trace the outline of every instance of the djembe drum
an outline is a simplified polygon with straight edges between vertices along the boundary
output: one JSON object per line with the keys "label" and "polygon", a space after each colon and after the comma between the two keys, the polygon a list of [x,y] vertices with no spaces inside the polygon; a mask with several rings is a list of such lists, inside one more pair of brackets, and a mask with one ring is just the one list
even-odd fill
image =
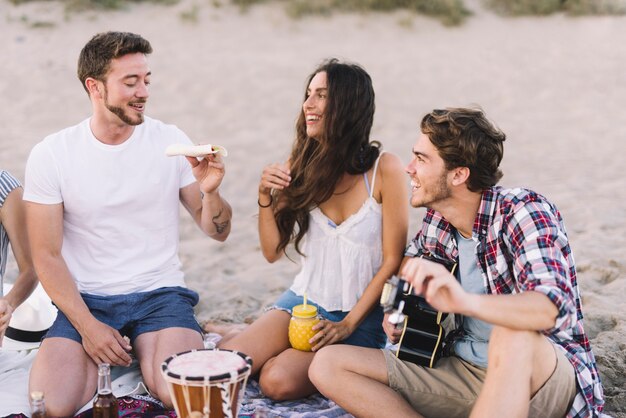
{"label": "djembe drum", "polygon": [[167,383],[174,407],[179,418],[233,418],[237,416],[239,392],[243,394],[252,365],[252,360],[249,356],[235,351],[215,349],[199,349],[176,354],[166,359],[161,366],[163,376]]}

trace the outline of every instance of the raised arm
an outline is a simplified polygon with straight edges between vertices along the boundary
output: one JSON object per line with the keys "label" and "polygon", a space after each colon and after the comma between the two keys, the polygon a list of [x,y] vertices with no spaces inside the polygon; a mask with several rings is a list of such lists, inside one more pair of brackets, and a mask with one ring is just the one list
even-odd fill
{"label": "raised arm", "polygon": [[258,203],[259,207],[258,226],[261,249],[265,258],[271,263],[281,258],[282,252],[276,251],[280,240],[278,227],[275,219],[274,212],[277,206],[273,203],[272,189],[281,190],[289,186],[291,180],[289,167],[288,163],[284,164],[274,163],[264,168],[259,186],[259,190]]}
{"label": "raised arm", "polygon": [[476,294],[466,292],[452,274],[442,265],[424,259],[412,258],[405,263],[402,270],[402,276],[408,281],[413,284],[415,293],[422,294],[433,307],[439,311],[456,313],[482,320],[491,324],[521,330],[543,331],[554,327],[557,314],[557,309],[547,296],[535,291],[531,291],[515,294]]}
{"label": "raised arm", "polygon": [[212,238],[219,241],[225,241],[230,233],[231,227],[232,210],[227,201],[220,196],[219,187],[225,173],[225,168],[220,155],[216,154],[207,156],[200,160],[194,157],[186,157],[192,167],[193,173],[197,181],[185,187],[180,190],[180,200],[202,231]]}
{"label": "raised arm", "polygon": [[63,204],[54,204],[50,205],[26,202],[26,219],[28,235],[31,245],[33,261],[38,276],[45,290],[57,306],[67,317],[72,324],[81,335],[83,347],[96,364],[106,362],[116,365],[129,365],[132,358],[125,352],[131,348],[122,337],[119,332],[99,321],[93,316],[84,302],[69,271],[61,253],[63,238]]}
{"label": "raised arm", "polygon": [[406,183],[406,179],[400,159],[392,154],[384,153],[379,164],[380,198],[382,205],[382,244],[383,258],[382,265],[369,284],[359,300],[343,321],[333,324],[331,328],[327,323],[323,332],[316,335],[321,338],[323,334],[324,341],[315,345],[314,350],[319,350],[322,346],[344,340],[352,333],[380,301],[381,292],[384,284],[398,269],[403,258],[403,251],[406,244],[408,225],[408,199]]}
{"label": "raised arm", "polygon": [[10,291],[0,299],[0,347],[5,331],[9,324],[13,311],[24,302],[36,287],[38,282],[33,265],[25,225],[24,203],[22,201],[23,189],[19,187],[10,192],[0,208],[0,221],[4,227],[8,235],[14,257],[17,263],[19,272],[14,284]]}

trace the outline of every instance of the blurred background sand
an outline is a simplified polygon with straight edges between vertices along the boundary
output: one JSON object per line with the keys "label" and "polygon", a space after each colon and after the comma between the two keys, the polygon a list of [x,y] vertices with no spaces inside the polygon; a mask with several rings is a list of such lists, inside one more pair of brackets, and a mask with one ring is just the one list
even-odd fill
{"label": "blurred background sand", "polygon": [[[51,133],[81,121],[91,113],[87,97],[75,76],[77,56],[84,43],[96,32],[111,30],[136,31],[152,42],[154,52],[150,59],[153,75],[148,115],[181,127],[196,142],[214,142],[228,147],[227,174],[221,191],[234,208],[233,230],[225,244],[205,239],[186,213],[182,213],[180,253],[189,286],[202,295],[197,311],[200,320],[251,321],[289,285],[299,266],[285,259],[270,266],[260,254],[256,224],[256,195],[259,175],[265,164],[286,159],[293,137],[293,126],[300,108],[306,76],[326,57],[337,57],[362,64],[373,78],[378,101],[373,136],[408,163],[421,116],[435,107],[478,105],[507,133],[501,185],[530,187],[557,203],[565,219],[577,264],[587,331],[591,339],[605,387],[610,415],[626,418],[626,238],[625,121],[626,97],[626,17],[570,17],[566,16],[503,18],[483,9],[478,1],[465,1],[474,14],[460,27],[445,27],[438,21],[406,12],[338,14],[330,17],[289,18],[278,4],[255,6],[243,13],[237,7],[190,0],[170,6],[149,4],[133,5],[122,11],[67,14],[57,2],[37,2],[16,6],[0,0],[0,127],[0,166],[23,180],[25,163],[31,147]],[[411,235],[418,229],[423,211],[411,210]],[[9,279],[15,265],[9,264]]]}

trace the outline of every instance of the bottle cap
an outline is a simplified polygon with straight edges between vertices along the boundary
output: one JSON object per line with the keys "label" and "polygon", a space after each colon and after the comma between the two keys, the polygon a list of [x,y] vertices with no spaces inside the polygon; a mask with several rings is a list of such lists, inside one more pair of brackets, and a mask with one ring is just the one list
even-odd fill
{"label": "bottle cap", "polygon": [[317,314],[317,307],[313,305],[308,304],[306,305],[300,304],[302,305],[297,305],[293,307],[292,315],[296,317],[303,318],[311,318],[316,316]]}
{"label": "bottle cap", "polygon": [[42,391],[32,391],[30,394],[30,396],[31,400],[35,401],[42,400],[44,397],[44,395]]}
{"label": "bottle cap", "polygon": [[108,363],[100,363],[98,366],[98,375],[100,375],[101,376],[110,374],[110,364]]}

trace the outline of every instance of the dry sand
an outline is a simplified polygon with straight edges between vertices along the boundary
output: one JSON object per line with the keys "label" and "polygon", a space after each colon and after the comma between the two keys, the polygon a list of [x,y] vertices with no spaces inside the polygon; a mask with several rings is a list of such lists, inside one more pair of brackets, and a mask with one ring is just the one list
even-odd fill
{"label": "dry sand", "polygon": [[[224,144],[230,151],[222,194],[232,203],[234,214],[232,234],[223,245],[204,238],[185,213],[182,217],[181,255],[189,286],[201,293],[198,318],[239,322],[251,319],[289,285],[299,266],[286,260],[270,265],[261,257],[256,229],[256,189],[262,166],[287,157],[307,74],[325,57],[335,56],[360,63],[372,74],[377,94],[377,110],[373,136],[406,161],[422,115],[435,107],[480,104],[507,134],[502,185],[531,187],[555,201],[565,217],[578,267],[586,325],[602,373],[607,399],[607,413],[626,418],[626,255],[626,183],[624,179],[626,127],[623,120],[626,107],[626,17],[571,18],[564,16],[506,19],[481,9],[477,0],[468,2],[476,14],[460,27],[446,28],[436,21],[404,12],[385,14],[354,14],[291,20],[279,4],[262,5],[243,14],[232,6],[215,7],[213,2],[185,0],[174,6],[134,5],[123,11],[66,15],[57,2],[39,2],[15,6],[0,0],[0,103],[0,166],[22,179],[29,150],[46,135],[76,123],[90,114],[88,99],[75,76],[75,65],[79,50],[94,33],[107,30],[127,30],[142,34],[154,44],[151,66],[154,75],[148,114],[181,127],[194,141]],[[423,212],[413,209],[410,229],[416,232]]]}

